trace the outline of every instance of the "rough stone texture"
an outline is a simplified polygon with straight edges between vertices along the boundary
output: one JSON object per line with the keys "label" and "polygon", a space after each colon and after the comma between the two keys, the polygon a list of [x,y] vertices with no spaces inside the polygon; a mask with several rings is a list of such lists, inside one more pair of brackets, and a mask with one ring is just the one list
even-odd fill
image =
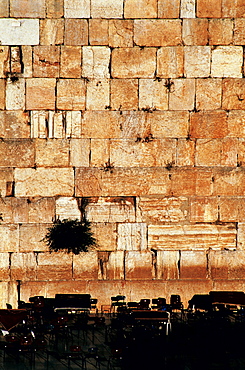
{"label": "rough stone texture", "polygon": [[152,253],[149,251],[127,251],[125,257],[125,276],[127,280],[151,280],[153,276],[152,273]]}
{"label": "rough stone texture", "polygon": [[172,46],[168,47],[162,47],[158,49],[157,54],[157,76],[160,78],[178,78],[183,76],[184,72],[184,50],[182,46],[176,46],[170,47]]}
{"label": "rough stone texture", "polygon": [[157,279],[166,280],[170,280],[177,279],[179,278],[179,274],[178,265],[180,256],[178,251],[168,251],[158,250],[156,256],[156,265]]}
{"label": "rough stone texture", "polygon": [[49,280],[53,281],[57,280],[60,281],[64,280],[68,280],[72,278],[72,255],[60,252],[49,254],[51,253],[38,253],[37,275],[37,279],[40,280],[49,281]]}
{"label": "rough stone texture", "polygon": [[221,138],[226,136],[228,132],[227,113],[221,110],[219,111],[207,111],[191,113],[190,120],[190,136],[193,138]]}
{"label": "rough stone texture", "polygon": [[65,24],[64,41],[65,45],[88,45],[88,21],[84,19],[65,19]]}
{"label": "rough stone texture", "polygon": [[[232,44],[233,38],[233,20],[231,19],[210,19],[209,22],[209,44],[212,45],[228,45]],[[240,36],[240,32],[236,29],[235,28],[234,41],[239,40]],[[237,42],[234,43],[237,44]]]}
{"label": "rough stone texture", "polygon": [[10,0],[10,17],[17,18],[45,18],[45,0],[34,0],[30,1],[26,0]]}
{"label": "rough stone texture", "polygon": [[222,94],[222,80],[217,78],[218,79],[212,79],[208,78],[210,79],[197,79],[196,82],[196,106],[197,110],[214,110],[219,109],[221,108]]}
{"label": "rough stone texture", "polygon": [[36,162],[35,162],[38,167],[68,167],[70,150],[70,142],[65,139],[61,140],[55,139],[36,139],[36,151],[35,156]]}
{"label": "rough stone texture", "polygon": [[144,0],[140,0],[137,2],[137,6],[135,6],[135,1],[133,0],[125,0],[124,7],[124,17],[127,18],[156,18],[157,16],[157,0],[151,0],[147,1],[147,4]]}
{"label": "rough stone texture", "polygon": [[99,222],[95,223],[91,223],[91,229],[95,238],[97,243],[96,247],[98,250],[107,251],[115,251],[117,246],[117,224],[115,223],[110,222],[108,223],[104,222],[98,223]]}
{"label": "rough stone texture", "polygon": [[[195,195],[204,196],[208,196],[212,195],[213,187],[213,174],[211,170],[202,168],[198,169],[191,169],[189,168],[183,169],[182,168],[178,170],[173,170],[171,174],[171,194],[174,196],[191,196]],[[168,169],[171,170],[171,168]]]}
{"label": "rough stone texture", "polygon": [[158,0],[158,18],[179,18],[180,6],[180,1],[178,0]]}
{"label": "rough stone texture", "polygon": [[60,61],[60,48],[56,46],[35,46],[33,50],[33,77],[42,77],[55,78],[59,77]]}
{"label": "rough stone texture", "polygon": [[3,0],[1,1],[0,16],[1,18],[8,17],[9,15],[9,0]]}
{"label": "rough stone texture", "polygon": [[180,278],[183,279],[206,279],[208,274],[207,267],[207,259],[206,252],[202,251],[183,251],[181,252],[180,263]]}
{"label": "rough stone texture", "polygon": [[221,18],[222,1],[220,0],[214,0],[212,1],[212,5],[206,0],[197,0],[197,10],[196,8],[197,13],[197,17],[202,18]]}
{"label": "rough stone texture", "polygon": [[57,83],[57,101],[56,103],[57,109],[62,110],[81,110],[85,109],[85,105],[86,89],[85,81],[81,79],[60,79]]}
{"label": "rough stone texture", "polygon": [[166,81],[161,80],[145,79],[140,79],[139,82],[139,109],[148,109],[148,108],[160,110],[167,110],[168,108],[168,91],[166,85]]}
{"label": "rough stone texture", "polygon": [[11,72],[10,71],[10,48],[7,46],[0,46],[0,78],[5,78],[7,73]]}
{"label": "rough stone texture", "polygon": [[63,44],[64,38],[64,20],[62,19],[41,19],[40,22],[40,45],[54,45]]}
{"label": "rough stone texture", "polygon": [[129,79],[125,81],[124,79],[113,79],[112,78],[110,87],[111,99],[111,108],[114,110],[137,110],[139,104],[138,103],[138,80],[136,79]]}
{"label": "rough stone texture", "polygon": [[219,207],[220,219],[223,222],[233,222],[238,221],[242,222],[244,219],[244,201],[245,201],[244,197],[220,197]]}
{"label": "rough stone texture", "polygon": [[122,18],[123,16],[123,11],[124,1],[122,0],[107,0],[106,3],[102,0],[91,0],[91,17],[94,18]]}
{"label": "rough stone texture", "polygon": [[116,252],[111,252],[109,255],[108,261],[106,265],[106,278],[110,280],[122,280],[125,278],[124,273],[124,251],[114,251]]}
{"label": "rough stone texture", "polygon": [[237,139],[227,138],[222,140],[220,139],[198,139],[196,145],[196,165],[201,166],[237,166],[237,153],[238,145]]}
{"label": "rough stone texture", "polygon": [[36,223],[38,224],[24,224],[20,225],[19,238],[19,248],[20,252],[46,252],[48,251],[48,247],[42,239],[46,236],[47,228],[51,226],[51,224],[40,224]]}
{"label": "rough stone texture", "polygon": [[[29,139],[6,139],[0,141],[0,167],[30,167],[34,166],[34,142]],[[6,152],[8,154],[6,157]]]}
{"label": "rough stone texture", "polygon": [[223,98],[222,103],[222,108],[227,110],[234,109],[240,109],[244,110],[245,106],[245,83],[243,79],[233,78],[228,78],[223,80],[222,85]]}
{"label": "rough stone texture", "polygon": [[195,80],[193,79],[175,79],[173,82],[172,92],[170,89],[169,102],[169,109],[172,110],[193,110],[194,106],[195,88]]}
{"label": "rough stone texture", "polygon": [[56,80],[52,78],[40,78],[36,79],[32,78],[31,79],[27,79],[26,84],[26,110],[37,110],[48,109],[55,110],[55,92]]}
{"label": "rough stone texture", "polygon": [[187,138],[185,139],[178,139],[177,145],[176,160],[176,165],[180,167],[183,166],[194,166],[195,160],[195,141]]}
{"label": "rough stone texture", "polygon": [[6,281],[10,280],[10,271],[9,267],[10,257],[9,253],[0,253],[0,267],[1,265],[0,274],[1,280],[5,280]]}
{"label": "rough stone texture", "polygon": [[14,224],[9,224],[7,225],[0,225],[0,237],[1,235],[0,242],[0,252],[18,252],[19,250],[19,229],[18,225]]}
{"label": "rough stone texture", "polygon": [[214,180],[214,185],[213,194],[216,195],[233,196],[237,196],[244,195],[244,168],[239,169],[239,168],[235,169],[225,168],[223,169],[215,172],[213,180]]}
{"label": "rough stone texture", "polygon": [[69,162],[71,166],[76,167],[82,166],[87,167],[89,166],[90,154],[90,141],[87,139],[71,139],[70,144],[70,160]]}
{"label": "rough stone texture", "polygon": [[97,280],[98,278],[98,263],[97,252],[95,251],[91,251],[86,253],[81,253],[78,255],[74,255],[73,258],[73,278],[75,279],[88,280]]}
{"label": "rough stone texture", "polygon": [[81,47],[77,46],[62,46],[61,49],[61,58],[60,73],[60,77],[73,78],[80,78],[81,76],[81,62],[82,52]]}
{"label": "rough stone texture", "polygon": [[64,0],[64,17],[67,18],[90,18],[90,0]]}
{"label": "rough stone texture", "polygon": [[114,47],[133,47],[133,38],[134,34],[133,31],[134,25],[132,20],[122,20],[116,19],[114,20],[109,20],[109,46]]}
{"label": "rough stone texture", "polygon": [[101,79],[97,80],[93,79],[88,81],[87,84],[86,105],[86,109],[89,110],[95,110],[100,111],[98,110],[108,109],[110,106],[110,87],[109,80],[107,79]]}
{"label": "rough stone texture", "polygon": [[109,47],[101,46],[84,46],[83,48],[82,59],[83,57],[82,64],[82,76],[88,78],[97,78],[95,79],[104,78],[109,78],[110,49]]}
{"label": "rough stone texture", "polygon": [[19,79],[18,81],[12,82],[11,79],[8,79],[6,85],[6,110],[24,110],[25,108],[25,80],[23,79]]}
{"label": "rough stone texture", "polygon": [[[210,68],[211,50],[209,46],[186,46],[184,49],[184,73],[187,78],[198,77],[209,77],[210,73]],[[216,77],[222,77],[220,76],[213,76]]]}
{"label": "rough stone texture", "polygon": [[184,19],[183,22],[182,36],[184,44],[185,45],[207,45],[208,41],[208,20],[206,19]]}
{"label": "rough stone texture", "polygon": [[180,18],[195,18],[196,14],[196,4],[195,0],[181,0],[180,11]]}
{"label": "rough stone texture", "polygon": [[64,13],[64,0],[46,0],[46,7],[47,17],[50,18],[59,18],[63,17]]}
{"label": "rough stone texture", "polygon": [[122,223],[118,225],[118,241],[117,250],[129,251],[131,250],[136,251],[134,250],[143,251],[147,249],[147,228],[145,223]]}
{"label": "rough stone texture", "polygon": [[0,39],[1,45],[37,45],[39,42],[39,19],[14,19],[0,18]]}
{"label": "rough stone texture", "polygon": [[109,20],[103,19],[90,19],[89,22],[89,41],[90,45],[109,45]]}
{"label": "rough stone texture", "polygon": [[[222,206],[220,205],[217,197],[191,197],[190,200],[190,221],[193,222],[199,223],[212,222],[216,222],[218,219],[219,215],[219,211],[220,211],[221,214],[221,210],[218,208]],[[222,216],[222,221],[227,221],[223,219],[223,217]],[[232,223],[232,220],[228,220],[231,221]]]}
{"label": "rough stone texture", "polygon": [[243,51],[242,46],[218,46],[212,51],[212,55],[211,76],[214,77],[230,77],[237,78],[242,77]]}
{"label": "rough stone texture", "polygon": [[[148,118],[150,125],[151,129],[151,133],[154,138],[166,138],[170,137],[174,138],[178,137],[179,138],[188,136],[189,116],[189,112],[182,111],[178,111],[178,114],[172,111],[167,111],[165,112],[153,112]],[[173,124],[174,121],[174,126]]]}
{"label": "rough stone texture", "polygon": [[11,279],[14,280],[20,280],[24,281],[29,280],[36,280],[36,271],[37,265],[36,258],[34,254],[35,253],[13,253],[11,256],[11,264],[10,269]]}

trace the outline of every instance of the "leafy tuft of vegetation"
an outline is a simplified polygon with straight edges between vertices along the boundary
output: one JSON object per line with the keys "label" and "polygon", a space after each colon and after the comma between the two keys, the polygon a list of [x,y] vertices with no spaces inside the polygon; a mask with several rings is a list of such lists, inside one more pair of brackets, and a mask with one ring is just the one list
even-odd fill
{"label": "leafy tuft of vegetation", "polygon": [[90,222],[86,220],[80,221],[76,219],[75,220],[69,219],[65,219],[61,220],[57,219],[53,223],[52,227],[48,228],[47,234],[43,239],[49,247],[49,251],[52,252],[64,251],[68,253],[72,252],[77,255],[82,252],[88,252],[89,248],[90,248],[96,245],[96,241],[91,231],[91,226]]}

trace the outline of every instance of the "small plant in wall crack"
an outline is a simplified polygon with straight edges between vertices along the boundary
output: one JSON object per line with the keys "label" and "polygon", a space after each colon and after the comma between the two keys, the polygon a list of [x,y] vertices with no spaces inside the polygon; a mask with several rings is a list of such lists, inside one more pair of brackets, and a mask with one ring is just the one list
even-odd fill
{"label": "small plant in wall crack", "polygon": [[107,162],[104,163],[106,164],[104,164],[102,169],[106,172],[114,173],[113,172],[114,167],[113,163],[110,162],[110,158]]}

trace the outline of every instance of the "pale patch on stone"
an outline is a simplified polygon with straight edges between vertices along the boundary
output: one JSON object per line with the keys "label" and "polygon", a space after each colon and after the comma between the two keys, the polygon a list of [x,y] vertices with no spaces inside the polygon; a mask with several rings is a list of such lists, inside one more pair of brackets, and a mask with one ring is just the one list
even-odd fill
{"label": "pale patch on stone", "polygon": [[89,167],[90,146],[90,140],[88,139],[71,139],[70,144],[70,157],[69,164],[74,167]]}
{"label": "pale patch on stone", "polygon": [[195,0],[181,0],[180,11],[180,18],[194,18],[196,17]]}
{"label": "pale patch on stone", "polygon": [[39,45],[39,19],[28,19],[0,18],[0,43],[3,45]]}
{"label": "pale patch on stone", "polygon": [[124,251],[113,251],[115,252],[111,252],[109,255],[108,261],[106,265],[106,277],[107,279],[116,280],[124,279]]}
{"label": "pale patch on stone", "polygon": [[120,223],[122,224],[118,224],[118,243],[117,250],[134,251],[143,251],[147,249],[147,224],[145,223]]}
{"label": "pale patch on stone", "polygon": [[9,79],[7,80],[6,89],[6,110],[24,110],[25,108],[25,80],[21,78],[22,79],[18,79],[18,81],[13,82]]}
{"label": "pale patch on stone", "polygon": [[242,78],[243,49],[242,46],[219,46],[212,51],[212,55],[211,76],[214,77],[225,77]]}
{"label": "pale patch on stone", "polygon": [[82,55],[82,76],[88,78],[108,78],[110,77],[109,73],[110,53],[110,48],[105,46],[84,46],[82,50],[83,50]]}
{"label": "pale patch on stone", "polygon": [[128,280],[152,280],[153,276],[152,265],[152,253],[149,251],[127,251],[125,257],[125,278]]}
{"label": "pale patch on stone", "polygon": [[90,0],[64,0],[64,17],[67,18],[90,18]]}
{"label": "pale patch on stone", "polygon": [[165,279],[163,280],[178,279],[179,277],[178,265],[179,259],[179,252],[177,251],[167,251],[169,250],[164,251],[158,250],[157,252],[156,263],[157,279]]}
{"label": "pale patch on stone", "polygon": [[87,83],[86,106],[86,110],[103,110],[107,108],[105,107],[109,107],[110,101],[110,87],[109,80],[107,79],[102,79],[98,80],[95,79],[91,80]]}
{"label": "pale patch on stone", "polygon": [[91,0],[91,17],[94,18],[122,18],[123,16],[123,11],[124,1],[122,0],[107,0],[106,2],[103,0]]}
{"label": "pale patch on stone", "polygon": [[9,224],[7,225],[0,225],[0,252],[18,252],[19,250],[19,226],[15,224]]}
{"label": "pale patch on stone", "polygon": [[141,79],[139,81],[139,109],[143,109],[142,108],[146,109],[148,108],[160,110],[167,110],[168,108],[168,89],[167,91],[165,80]]}
{"label": "pale patch on stone", "polygon": [[[185,46],[184,49],[184,73],[187,78],[196,77],[209,77],[210,75],[211,50],[210,46]],[[215,77],[219,77],[221,76],[217,76]]]}

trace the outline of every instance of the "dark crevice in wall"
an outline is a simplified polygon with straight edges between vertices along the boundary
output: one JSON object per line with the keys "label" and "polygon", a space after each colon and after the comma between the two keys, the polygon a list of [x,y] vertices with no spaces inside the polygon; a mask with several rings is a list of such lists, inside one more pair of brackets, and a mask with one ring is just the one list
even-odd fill
{"label": "dark crevice in wall", "polygon": [[178,275],[178,279],[182,278],[181,277],[181,250],[179,250],[179,257],[177,263]]}

